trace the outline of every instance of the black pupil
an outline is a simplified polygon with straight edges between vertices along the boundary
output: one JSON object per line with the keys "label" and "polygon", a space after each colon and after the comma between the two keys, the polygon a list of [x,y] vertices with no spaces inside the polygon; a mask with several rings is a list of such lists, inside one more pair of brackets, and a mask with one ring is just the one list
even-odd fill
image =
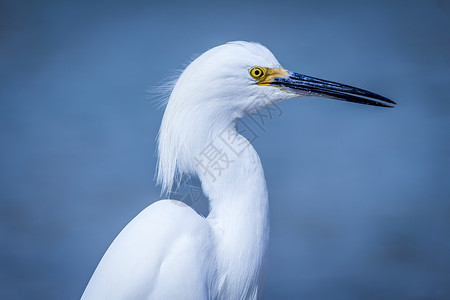
{"label": "black pupil", "polygon": [[261,70],[255,70],[255,75],[258,76],[259,76],[261,72],[259,71]]}

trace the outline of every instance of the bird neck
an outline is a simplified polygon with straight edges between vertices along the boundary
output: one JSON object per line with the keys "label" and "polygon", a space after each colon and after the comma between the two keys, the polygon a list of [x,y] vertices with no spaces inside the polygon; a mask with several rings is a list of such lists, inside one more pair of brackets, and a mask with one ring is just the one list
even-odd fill
{"label": "bird neck", "polygon": [[179,174],[195,173],[201,179],[204,194],[208,197],[210,204],[210,212],[207,219],[213,230],[215,239],[218,282],[218,288],[224,299],[254,299],[258,296],[262,280],[262,271],[265,259],[269,236],[268,197],[262,166],[259,157],[250,143],[236,131],[237,120],[240,116],[227,111],[209,108],[205,105],[184,107],[180,101],[169,101],[160,130],[158,150],[159,154],[158,181],[162,184],[163,190],[171,188],[177,169]]}
{"label": "bird neck", "polygon": [[259,157],[250,143],[236,131],[236,124],[234,121],[231,125],[216,131],[196,158],[196,172],[200,178],[203,190],[210,202],[210,213],[207,218],[213,229],[217,246],[218,274],[222,274],[219,280],[219,288],[222,294],[231,299],[249,299],[256,298],[260,290],[262,278],[262,271],[265,259],[269,235],[268,197],[263,170]]}

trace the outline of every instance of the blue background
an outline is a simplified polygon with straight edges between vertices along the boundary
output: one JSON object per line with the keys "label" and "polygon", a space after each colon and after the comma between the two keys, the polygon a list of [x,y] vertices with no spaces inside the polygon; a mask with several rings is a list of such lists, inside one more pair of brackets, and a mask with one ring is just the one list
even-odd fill
{"label": "blue background", "polygon": [[[154,89],[176,74],[190,59],[212,47],[233,40],[257,41],[268,46],[286,69],[368,89],[392,98],[400,104],[394,109],[385,109],[316,98],[302,98],[280,104],[283,114],[269,122],[254,144],[264,164],[271,205],[270,267],[262,299],[450,299],[450,100],[450,2],[445,0],[415,1],[226,1],[215,3],[204,1],[10,1],[0,2],[0,223],[0,299],[76,299],[80,297],[96,265],[116,235],[142,209],[159,198],[159,189],[154,182],[156,137],[163,111],[156,108]],[[201,209],[201,201],[193,205]]]}

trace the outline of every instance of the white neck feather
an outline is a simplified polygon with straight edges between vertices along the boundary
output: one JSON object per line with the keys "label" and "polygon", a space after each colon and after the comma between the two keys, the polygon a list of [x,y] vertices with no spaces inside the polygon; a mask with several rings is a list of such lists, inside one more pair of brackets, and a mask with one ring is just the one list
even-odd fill
{"label": "white neck feather", "polygon": [[[219,280],[219,290],[224,299],[256,299],[261,290],[264,265],[269,236],[268,196],[263,171],[258,155],[252,146],[248,143],[247,147],[237,156],[233,150],[228,150],[226,143],[220,139],[213,144],[218,148],[222,148],[229,160],[233,160],[225,171],[212,182],[210,174],[198,170],[202,183],[203,190],[210,200],[211,213],[207,217],[215,233],[217,248],[218,273],[223,276]],[[243,136],[237,136],[242,140]]]}
{"label": "white neck feather", "polygon": [[[160,136],[160,170],[160,174],[165,175],[161,167],[170,166],[168,175],[175,174],[175,163],[178,168],[178,172],[196,173],[202,182],[202,188],[210,203],[210,213],[207,218],[215,234],[217,267],[220,278],[218,278],[220,295],[227,299],[256,299],[261,289],[262,269],[264,264],[269,235],[268,201],[265,181],[262,166],[256,152],[249,142],[236,132],[236,121],[221,119],[217,119],[213,122],[197,118],[188,122],[172,117],[173,122],[164,124],[168,120],[163,120]],[[164,161],[166,153],[171,153],[176,155],[171,162]],[[213,124],[206,128],[204,124]],[[176,144],[170,144],[166,139]],[[183,124],[183,128],[177,127]]]}

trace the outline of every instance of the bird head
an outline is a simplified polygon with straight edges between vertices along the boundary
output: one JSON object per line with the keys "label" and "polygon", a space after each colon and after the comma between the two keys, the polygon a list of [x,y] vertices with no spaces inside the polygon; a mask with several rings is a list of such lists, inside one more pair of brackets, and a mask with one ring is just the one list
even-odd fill
{"label": "bird head", "polygon": [[163,190],[171,187],[177,169],[181,173],[192,171],[192,154],[197,154],[214,133],[213,129],[223,130],[227,126],[247,114],[255,112],[263,107],[289,99],[304,96],[316,96],[382,107],[392,107],[395,102],[383,96],[358,88],[289,71],[283,68],[272,53],[265,47],[257,43],[239,41],[229,43],[210,49],[191,62],[178,78],[170,96],[162,122],[159,138],[159,157],[158,180],[163,186]]}
{"label": "bird head", "polygon": [[391,107],[396,103],[383,96],[358,88],[289,71],[283,68],[272,53],[265,47],[260,44],[241,41],[237,42],[231,42],[214,48],[204,53],[190,64],[181,75],[172,93],[174,100],[179,93],[183,93],[185,101],[189,101],[190,106],[199,105],[200,109],[206,107],[213,112],[215,107],[222,114],[228,113],[232,118],[241,117],[247,113],[251,113],[268,105],[292,98],[304,96],[316,96],[376,106]]}

